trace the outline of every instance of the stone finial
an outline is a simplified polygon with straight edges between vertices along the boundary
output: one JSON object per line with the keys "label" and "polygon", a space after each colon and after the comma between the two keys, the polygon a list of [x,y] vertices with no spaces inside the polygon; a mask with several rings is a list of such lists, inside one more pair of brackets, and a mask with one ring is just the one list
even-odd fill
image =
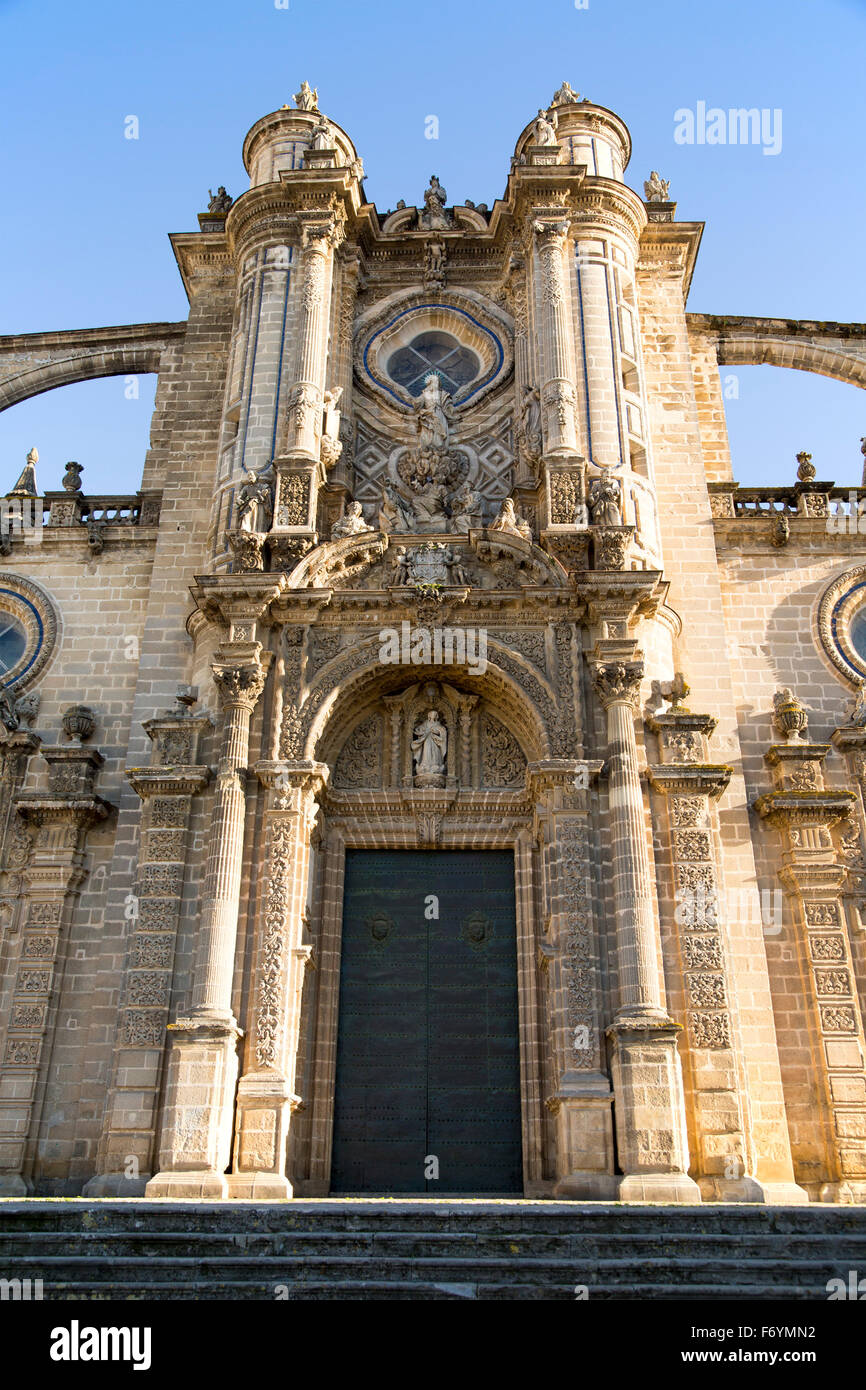
{"label": "stone finial", "polygon": [[798,464],[797,475],[799,480],[803,482],[810,482],[814,480],[816,476],[816,467],[811,463],[812,455],[804,451],[800,451],[796,456]]}
{"label": "stone finial", "polygon": [[309,83],[305,80],[301,82],[300,90],[293,97],[296,108],[303,111],[318,112],[318,89],[311,89]]}
{"label": "stone finial", "polygon": [[681,672],[677,672],[668,687],[668,695],[670,700],[672,712],[688,713],[683,704],[691,689]]}
{"label": "stone finial", "polygon": [[802,741],[802,735],[808,727],[808,713],[789,687],[778,689],[773,698],[774,712],[774,725],[786,742],[790,740]]}
{"label": "stone finial", "polygon": [[70,740],[74,739],[81,744],[91,737],[95,729],[95,719],[92,709],[85,705],[72,705],[66,709],[62,716],[61,723],[64,734]]}
{"label": "stone finial", "polygon": [[76,493],[80,491],[81,485],[81,475],[83,471],[83,466],[73,461],[69,461],[66,465],[64,476],[62,480],[62,485],[65,490],[70,493]]}
{"label": "stone finial", "polygon": [[225,215],[229,210],[233,204],[233,198],[227,192],[224,186],[219,186],[216,195],[212,190],[208,189],[209,200],[207,212],[219,216]]}
{"label": "stone finial", "polygon": [[35,468],[39,458],[38,452],[34,445],[27,455],[26,464],[8,497],[34,497],[38,495],[37,488]]}
{"label": "stone finial", "polygon": [[648,181],[644,181],[645,202],[669,202],[670,181],[662,179],[657,171],[652,170]]}

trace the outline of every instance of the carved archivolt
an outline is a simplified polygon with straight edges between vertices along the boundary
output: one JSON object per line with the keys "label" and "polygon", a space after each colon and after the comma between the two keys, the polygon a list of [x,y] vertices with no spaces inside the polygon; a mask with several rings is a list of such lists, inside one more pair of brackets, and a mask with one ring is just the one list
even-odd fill
{"label": "carved archivolt", "polygon": [[24,631],[26,644],[12,668],[4,677],[4,686],[15,688],[18,695],[41,675],[56,646],[59,626],[58,612],[49,596],[38,584],[15,573],[0,571],[0,614],[4,613],[16,621]]}

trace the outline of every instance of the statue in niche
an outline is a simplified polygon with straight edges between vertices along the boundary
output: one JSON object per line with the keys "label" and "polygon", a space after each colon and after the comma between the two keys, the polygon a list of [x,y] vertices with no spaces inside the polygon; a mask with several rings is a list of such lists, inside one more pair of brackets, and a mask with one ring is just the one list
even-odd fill
{"label": "statue in niche", "polygon": [[503,502],[499,512],[490,526],[490,530],[513,535],[531,542],[531,528],[525,520],[517,515],[514,502],[511,498],[506,498]]}
{"label": "statue in niche", "polygon": [[540,108],[533,127],[533,142],[536,146],[549,147],[558,145],[556,130],[558,122],[558,117],[554,108],[547,112]]}
{"label": "statue in niche", "polygon": [[293,95],[296,108],[303,111],[317,112],[318,108],[317,104],[318,98],[318,89],[311,89],[308,82],[306,80],[301,83],[299,92]]}
{"label": "statue in niche", "polygon": [[600,476],[591,484],[589,498],[593,525],[617,527],[623,525],[620,485],[609,468],[604,468]]}
{"label": "statue in niche", "polygon": [[412,530],[413,520],[412,515],[391,483],[386,482],[384,488],[378,515],[379,530],[387,534],[394,533],[406,533]]}
{"label": "statue in niche", "polygon": [[441,240],[435,239],[427,243],[424,279],[427,289],[440,289],[445,287],[446,280],[445,273],[445,247]]}
{"label": "statue in niche", "polygon": [[450,394],[442,392],[438,374],[430,373],[425,380],[421,396],[414,404],[416,415],[416,426],[422,450],[427,448],[443,452],[448,447],[454,411]]}
{"label": "statue in niche", "polygon": [[409,562],[406,547],[401,545],[396,548],[393,563],[393,575],[392,582],[394,586],[405,586],[409,584],[410,580]]}
{"label": "statue in niche", "polygon": [[271,468],[258,475],[252,469],[246,471],[246,480],[239,490],[237,504],[237,529],[241,532],[261,534],[270,531],[273,515],[273,497],[272,484],[268,477],[272,472]]}
{"label": "statue in niche", "polygon": [[466,534],[472,529],[477,529],[482,523],[482,500],[480,494],[472,489],[468,481],[464,481],[453,495],[451,501],[451,529],[455,532]]}
{"label": "statue in niche", "polygon": [[328,150],[334,148],[334,141],[332,129],[328,120],[324,115],[320,115],[319,121],[312,131],[311,150]]}
{"label": "statue in niche", "polygon": [[424,210],[421,216],[421,226],[429,230],[439,230],[448,228],[450,224],[445,211],[445,205],[447,197],[446,191],[441,185],[437,177],[433,175],[427,188],[424,193]]}
{"label": "statue in niche", "polygon": [[857,683],[854,697],[849,714],[848,724],[860,728],[866,727],[866,679],[860,678]]}
{"label": "statue in niche", "polygon": [[427,711],[426,718],[415,727],[411,746],[415,776],[414,780],[417,787],[442,787],[445,783],[445,775],[447,743],[447,730],[441,722],[438,713],[432,708]]}
{"label": "statue in niche", "polygon": [[456,552],[448,545],[443,551],[442,558],[447,570],[449,582],[455,585],[465,585],[471,583],[461,562],[459,552]]}
{"label": "statue in niche", "polygon": [[331,531],[331,539],[334,540],[352,536],[366,532],[372,532],[373,528],[365,521],[361,502],[353,501],[348,507],[343,517],[333,524]]}
{"label": "statue in niche", "polygon": [[669,200],[670,181],[661,179],[658,171],[651,171],[649,180],[644,182],[645,200],[649,202],[664,202]]}
{"label": "statue in niche", "polygon": [[524,389],[524,394],[521,409],[521,420],[520,433],[526,456],[531,464],[537,465],[542,453],[542,421],[540,396],[537,387],[528,384]]}

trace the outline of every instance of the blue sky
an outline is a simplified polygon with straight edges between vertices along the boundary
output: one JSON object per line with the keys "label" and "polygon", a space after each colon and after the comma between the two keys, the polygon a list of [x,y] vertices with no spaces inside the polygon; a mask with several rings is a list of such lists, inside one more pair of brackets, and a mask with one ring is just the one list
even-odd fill
{"label": "blue sky", "polygon": [[[386,0],[370,6],[331,0],[195,0],[148,0],[148,4],[0,0],[2,84],[0,333],[183,318],[187,306],[166,233],[196,229],[210,186],[243,192],[242,139],[256,118],[288,101],[304,76],[319,89],[321,107],[349,131],[366,164],[366,193],[382,209],[417,201],[435,171],[453,200],[492,201],[503,192],[513,145],[522,127],[562,81],[625,117],[635,149],[626,179],[640,191],[651,166],[670,179],[680,218],[707,222],[689,307],[704,312],[860,321],[866,319],[862,266],[866,197],[862,155],[866,0],[693,2],[628,0],[538,0],[534,3],[452,0],[413,6]],[[802,373],[738,368],[739,398],[727,403],[736,478],[744,484],[781,484],[793,479],[797,449],[812,450],[820,477],[859,483],[866,410],[856,389]],[[152,378],[141,378],[139,400],[125,399],[123,379],[108,379],[48,393],[0,415],[0,488],[11,486],[32,443],[40,449],[40,487],[57,488],[67,458],[83,462],[86,491],[133,491],[139,482],[152,400]],[[754,146],[678,145],[673,113],[698,104],[782,110],[782,149],[775,157]],[[124,139],[124,119],[138,116],[140,139]],[[439,140],[425,139],[425,117],[439,118]]]}

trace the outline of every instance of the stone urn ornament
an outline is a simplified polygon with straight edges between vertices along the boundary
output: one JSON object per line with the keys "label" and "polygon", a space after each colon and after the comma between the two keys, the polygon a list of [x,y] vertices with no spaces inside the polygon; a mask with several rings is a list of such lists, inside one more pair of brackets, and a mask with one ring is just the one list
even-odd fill
{"label": "stone urn ornament", "polygon": [[95,729],[95,718],[90,707],[83,705],[71,705],[64,713],[61,721],[63,732],[68,739],[82,743],[91,737]]}
{"label": "stone urn ornament", "polygon": [[808,713],[790,688],[781,688],[774,696],[774,725],[786,741],[802,742],[802,736],[808,725]]}

